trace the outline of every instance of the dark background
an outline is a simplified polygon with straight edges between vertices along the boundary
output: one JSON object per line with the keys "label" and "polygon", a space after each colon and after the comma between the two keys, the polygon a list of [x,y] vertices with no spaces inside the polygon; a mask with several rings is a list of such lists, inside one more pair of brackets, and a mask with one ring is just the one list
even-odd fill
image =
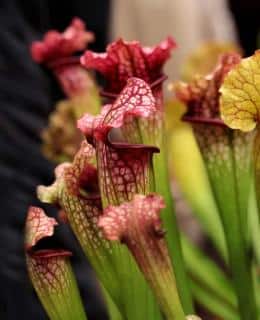
{"label": "dark background", "polygon": [[[53,179],[52,173],[54,165],[48,162],[42,155],[40,151],[40,133],[47,123],[48,116],[56,100],[61,98],[62,94],[52,76],[42,69],[31,60],[28,49],[32,40],[41,38],[42,34],[52,28],[62,30],[70,23],[72,16],[79,16],[87,22],[88,29],[94,32],[97,40],[91,47],[97,51],[103,51],[107,42],[108,21],[109,13],[109,1],[99,0],[92,1],[82,0],[63,1],[55,0],[0,0],[0,175],[0,314],[0,318],[5,320],[22,319],[47,319],[28,280],[24,262],[23,243],[23,230],[25,217],[28,206],[38,204],[35,194],[35,187],[39,184],[50,184]],[[89,319],[106,319],[104,309],[100,303],[93,276],[75,240],[65,225],[59,229],[55,241],[55,245],[69,249],[75,253],[72,260],[80,285],[81,292],[87,309]],[[260,0],[250,0],[244,1],[230,0],[230,7],[233,12],[241,42],[246,54],[252,54],[256,47],[256,38],[260,28]],[[49,207],[48,214],[56,214]]]}

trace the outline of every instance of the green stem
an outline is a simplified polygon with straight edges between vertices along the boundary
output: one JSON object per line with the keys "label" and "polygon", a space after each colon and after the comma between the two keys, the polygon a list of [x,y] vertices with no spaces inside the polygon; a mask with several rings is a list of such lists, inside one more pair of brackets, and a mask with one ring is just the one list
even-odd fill
{"label": "green stem", "polygon": [[173,205],[173,201],[168,177],[167,160],[166,154],[164,146],[162,146],[160,154],[154,156],[154,167],[155,175],[156,191],[163,196],[166,203],[166,208],[162,211],[161,216],[166,233],[166,239],[172,264],[174,271],[178,290],[181,301],[185,314],[190,314],[194,313],[193,305],[189,286],[180,243],[180,237]]}
{"label": "green stem", "polygon": [[[239,185],[244,183],[246,179],[238,181],[239,175],[238,171],[240,167],[237,163],[238,158],[235,154],[234,144],[235,138],[232,131],[225,127],[221,127],[205,124],[194,126],[201,150],[208,172],[212,187],[220,213],[226,238],[229,257],[229,262],[234,285],[238,299],[240,315],[242,320],[257,319],[257,311],[254,293],[253,281],[251,272],[250,259],[247,252],[247,248],[245,236],[245,228],[243,216],[247,215],[247,212],[241,212],[242,205],[239,196],[240,190],[246,190]],[[238,148],[243,148],[243,144]],[[243,194],[243,199],[246,197]]]}
{"label": "green stem", "polygon": [[104,298],[107,309],[109,315],[109,319],[112,320],[123,320],[122,316],[118,308],[113,300],[110,295],[102,284],[101,281],[99,284],[101,288]]}
{"label": "green stem", "polygon": [[[196,246],[183,234],[182,235],[181,240],[185,263],[190,277],[205,290],[216,297],[220,300],[232,310],[237,313],[237,301],[232,285],[230,281],[224,273],[213,261],[203,254],[203,252]],[[205,306],[210,310],[209,306]]]}
{"label": "green stem", "polygon": [[134,319],[138,320],[148,319],[148,315],[150,315],[149,320],[163,320],[156,300],[149,286],[128,248],[121,244],[117,244],[117,251],[114,252],[114,260],[116,268],[120,282],[119,292],[121,297],[121,301],[120,310],[123,316],[123,319],[130,320]]}
{"label": "green stem", "polygon": [[260,285],[258,271],[258,267],[255,265],[253,265],[252,268],[253,279],[254,283],[255,293],[255,297],[257,305],[258,311],[258,318],[256,319],[260,319],[260,312],[259,314],[260,308],[260,298],[259,294],[260,290]]}
{"label": "green stem", "polygon": [[[139,119],[138,124],[139,128],[147,128],[140,130],[141,139],[143,144],[156,146],[160,148],[160,153],[153,156],[153,162],[155,181],[155,190],[158,194],[162,195],[166,204],[166,208],[161,211],[161,217],[166,234],[165,236],[174,273],[176,279],[176,283],[183,310],[185,314],[193,314],[194,312],[193,304],[187,276],[182,253],[181,248],[179,231],[175,215],[168,171],[167,142],[165,138],[164,117],[163,113],[158,110],[156,116],[151,118],[148,120]],[[159,97],[159,104],[162,104],[162,102]]]}
{"label": "green stem", "polygon": [[215,296],[210,292],[206,290],[199,284],[195,281],[191,280],[191,288],[196,300],[197,300],[199,304],[203,306],[213,314],[226,320],[239,320],[239,315],[233,310],[226,306],[224,301]]}
{"label": "green stem", "polygon": [[258,214],[260,214],[260,127],[258,124],[256,131],[256,133],[253,148],[253,161],[255,177],[255,183],[256,197],[258,210]]}
{"label": "green stem", "polygon": [[[185,122],[181,122],[176,125],[171,133],[170,150],[171,150],[170,159],[171,170],[173,170],[174,176],[185,199],[191,207],[193,215],[197,218],[203,230],[211,240],[223,259],[227,262],[227,253],[226,242],[222,224],[212,191],[205,166],[192,130],[191,125]],[[187,164],[187,159],[193,165]]]}
{"label": "green stem", "polygon": [[255,259],[258,266],[260,266],[260,245],[259,247],[260,239],[260,231],[259,216],[257,206],[257,202],[255,190],[254,185],[251,188],[250,195],[248,212],[249,224],[249,233],[251,236],[252,245]]}

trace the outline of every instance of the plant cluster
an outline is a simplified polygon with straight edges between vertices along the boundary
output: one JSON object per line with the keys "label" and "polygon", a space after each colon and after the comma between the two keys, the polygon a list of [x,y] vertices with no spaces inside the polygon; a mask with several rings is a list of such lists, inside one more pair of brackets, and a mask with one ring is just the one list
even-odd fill
{"label": "plant cluster", "polygon": [[[177,82],[171,86],[174,96],[165,109],[163,90],[164,75],[163,67],[176,45],[173,39],[169,37],[154,47],[143,47],[138,41],[128,42],[120,39],[109,45],[104,53],[97,53],[85,48],[95,38],[80,19],[74,18],[71,24],[63,33],[49,30],[42,40],[33,43],[31,49],[33,59],[51,69],[59,82],[67,98],[60,103],[50,118],[50,124],[43,134],[45,155],[59,163],[55,171],[55,180],[51,186],[38,186],[37,193],[40,201],[58,206],[62,220],[69,224],[94,271],[111,320],[174,320],[197,319],[194,301],[219,319],[232,320],[256,320],[260,318],[259,238],[260,180],[260,132],[258,124],[260,120],[260,52],[244,60],[231,46],[223,46],[230,52],[218,55],[216,66],[206,75],[197,75],[193,64],[191,69],[194,74],[189,83]],[[72,253],[62,249],[39,249],[38,244],[42,239],[53,235],[57,221],[47,216],[42,209],[30,206],[26,222],[25,247],[28,270],[33,285],[50,319],[83,320],[87,318],[69,259]],[[188,239],[177,225],[168,170],[168,162],[176,168],[176,177],[197,218],[222,260],[224,268],[220,267]],[[183,125],[172,118],[173,107],[178,110],[184,106]],[[101,74],[105,80],[105,88],[99,89],[95,83],[93,71]],[[82,56],[76,54],[85,50]]]}

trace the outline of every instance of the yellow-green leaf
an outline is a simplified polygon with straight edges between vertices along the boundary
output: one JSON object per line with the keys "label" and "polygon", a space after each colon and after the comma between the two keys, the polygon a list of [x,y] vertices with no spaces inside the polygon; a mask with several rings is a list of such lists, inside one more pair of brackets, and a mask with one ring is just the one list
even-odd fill
{"label": "yellow-green leaf", "polygon": [[243,131],[252,131],[260,120],[260,51],[256,51],[255,54],[248,58],[242,59],[240,63],[232,70],[229,73],[226,77],[220,89],[221,94],[220,102],[221,116],[224,122],[230,127],[234,129],[239,129]]}

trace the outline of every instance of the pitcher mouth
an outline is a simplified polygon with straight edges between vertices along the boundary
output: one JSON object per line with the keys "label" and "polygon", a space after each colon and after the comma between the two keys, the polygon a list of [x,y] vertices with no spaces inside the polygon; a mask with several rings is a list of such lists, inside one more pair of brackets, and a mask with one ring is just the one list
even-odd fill
{"label": "pitcher mouth", "polygon": [[30,252],[30,255],[37,259],[37,258],[42,259],[40,258],[45,258],[62,257],[68,257],[72,256],[72,253],[69,251],[61,249],[43,249],[39,250]]}

